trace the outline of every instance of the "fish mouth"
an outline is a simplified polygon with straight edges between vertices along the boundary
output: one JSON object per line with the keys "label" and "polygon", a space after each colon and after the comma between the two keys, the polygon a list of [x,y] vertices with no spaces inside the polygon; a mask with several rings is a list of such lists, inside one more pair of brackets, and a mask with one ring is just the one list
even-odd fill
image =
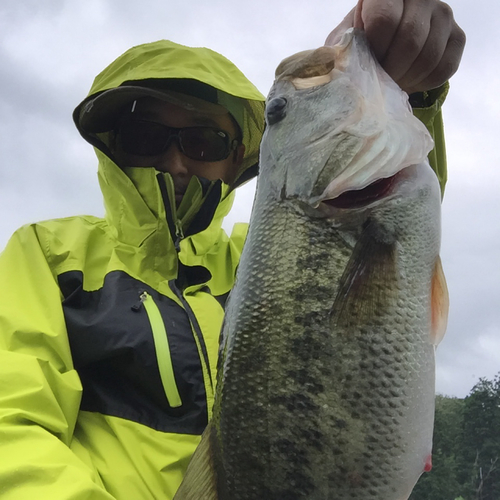
{"label": "fish mouth", "polygon": [[334,208],[343,209],[361,208],[381,199],[390,194],[398,176],[399,172],[392,176],[385,178],[379,179],[370,184],[362,189],[345,191],[338,196],[332,199],[324,200],[321,203]]}

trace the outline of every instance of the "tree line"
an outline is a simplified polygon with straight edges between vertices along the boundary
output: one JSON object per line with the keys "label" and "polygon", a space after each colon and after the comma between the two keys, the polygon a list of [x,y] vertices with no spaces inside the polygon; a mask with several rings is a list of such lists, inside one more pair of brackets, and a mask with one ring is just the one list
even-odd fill
{"label": "tree line", "polygon": [[482,377],[465,399],[454,398],[438,395],[436,401],[433,453],[433,468],[431,472],[423,475],[417,484],[409,500],[500,500],[500,373],[491,380]]}

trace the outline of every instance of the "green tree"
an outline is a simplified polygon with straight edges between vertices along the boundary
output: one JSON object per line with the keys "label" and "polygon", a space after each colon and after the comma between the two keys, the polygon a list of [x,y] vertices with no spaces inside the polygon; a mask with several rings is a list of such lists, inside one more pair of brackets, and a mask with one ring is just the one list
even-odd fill
{"label": "green tree", "polygon": [[463,485],[466,500],[500,500],[500,373],[492,380],[480,379],[464,402],[463,445],[460,464],[460,480]]}

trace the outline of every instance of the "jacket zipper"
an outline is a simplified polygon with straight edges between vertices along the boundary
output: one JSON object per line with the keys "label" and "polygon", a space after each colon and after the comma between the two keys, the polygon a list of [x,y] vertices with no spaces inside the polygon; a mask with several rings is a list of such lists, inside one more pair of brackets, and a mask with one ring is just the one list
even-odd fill
{"label": "jacket zipper", "polygon": [[[159,370],[162,383],[169,405],[174,408],[182,406],[182,402],[175,379],[171,355],[165,325],[158,307],[151,295],[144,291],[140,296],[140,304],[143,304],[151,326],[158,363]],[[136,310],[139,307],[135,306]]]}
{"label": "jacket zipper", "polygon": [[177,253],[178,254],[180,250],[180,242],[184,237],[184,235],[182,227],[182,223],[178,220],[175,226],[175,235],[174,246]]}
{"label": "jacket zipper", "polygon": [[[180,242],[185,237],[182,226],[182,223],[179,219],[172,217],[176,206],[172,207],[168,194],[168,191],[165,179],[160,173],[157,177],[166,212],[166,216],[167,222],[177,255],[180,251]],[[201,347],[203,357],[209,376],[210,384],[213,392],[214,388],[208,354],[201,328],[192,309],[184,297],[182,292],[176,285],[175,280],[170,280],[169,286],[183,306],[186,312]],[[169,206],[172,210],[167,210]],[[189,213],[195,208],[191,208]]]}
{"label": "jacket zipper", "polygon": [[208,353],[201,328],[193,311],[189,304],[184,297],[180,289],[176,286],[175,280],[169,281],[169,286],[181,303],[188,316],[188,317],[199,342],[204,360],[205,364],[209,377],[210,384],[213,392],[214,388],[214,384],[212,378]]}

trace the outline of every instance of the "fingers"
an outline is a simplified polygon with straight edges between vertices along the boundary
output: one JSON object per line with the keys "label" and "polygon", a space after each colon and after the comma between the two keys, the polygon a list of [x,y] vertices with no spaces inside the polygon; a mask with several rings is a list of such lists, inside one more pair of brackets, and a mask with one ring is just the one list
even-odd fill
{"label": "fingers", "polygon": [[452,10],[449,5],[439,0],[358,0],[357,5],[331,33],[326,40],[325,45],[333,45],[339,42],[344,32],[355,24],[364,29],[375,56],[387,73],[408,93],[432,89],[441,85],[453,75],[458,68],[465,45],[465,35],[454,19]]}
{"label": "fingers", "polygon": [[458,69],[464,49],[466,40],[465,34],[459,26],[453,23],[452,30],[440,57],[439,54],[439,46],[437,42],[435,46],[436,54],[433,54],[431,50],[425,47],[415,64],[420,66],[421,69],[416,69],[404,76],[400,84],[404,90],[410,93],[433,89],[438,87],[451,78]]}
{"label": "fingers", "polygon": [[452,9],[445,3],[438,0],[364,0],[362,15],[367,36],[377,58],[387,73],[408,93],[436,88],[449,79],[458,69],[465,43],[465,34],[455,22]]}
{"label": "fingers", "polygon": [[[415,92],[415,88],[435,71],[436,67],[438,66],[444,55],[448,41],[448,36],[442,36],[443,31],[439,30],[433,29],[434,25],[433,21],[431,20],[428,37],[424,42],[419,53],[413,56],[411,63],[406,66],[397,76],[397,80],[400,86],[410,92]],[[451,22],[450,25],[446,30],[448,34],[451,30]]]}
{"label": "fingers", "polygon": [[379,62],[383,61],[391,45],[403,15],[404,9],[404,4],[403,0],[364,0],[361,11],[361,17],[368,40],[376,57]]}
{"label": "fingers", "polygon": [[[423,50],[427,46],[429,52],[434,53],[435,49],[435,44],[442,40],[447,40],[449,32],[448,25],[441,31],[431,30],[432,24],[432,13],[428,11],[421,11],[418,4],[410,2],[406,2],[404,10],[391,42],[380,62],[385,70],[396,82],[400,83],[404,76],[417,70],[414,66],[416,61],[421,55]],[[433,65],[438,62],[432,61]],[[443,47],[447,44],[444,42]]]}

